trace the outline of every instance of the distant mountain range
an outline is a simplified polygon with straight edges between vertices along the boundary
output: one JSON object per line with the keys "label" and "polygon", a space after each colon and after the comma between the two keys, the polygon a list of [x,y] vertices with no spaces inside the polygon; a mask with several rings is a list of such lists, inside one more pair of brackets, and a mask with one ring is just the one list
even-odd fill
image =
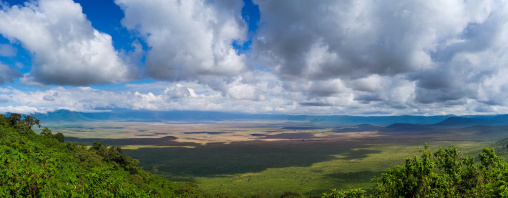
{"label": "distant mountain range", "polygon": [[489,116],[467,117],[450,117],[438,123],[434,124],[436,126],[462,126],[483,125],[507,125],[508,123],[508,115],[499,115],[495,116]]}
{"label": "distant mountain range", "polygon": [[410,123],[395,123],[383,126],[367,124],[362,124],[354,126],[348,127],[336,127],[331,131],[340,133],[343,132],[361,132],[368,131],[391,132],[438,132],[450,127],[460,128],[461,130],[474,131],[480,131],[485,132],[494,131],[500,129],[508,129],[508,116],[504,115],[497,115],[493,116],[475,116],[453,117],[449,117],[441,121],[434,124]]}
{"label": "distant mountain range", "polygon": [[301,115],[260,114],[239,113],[231,112],[197,111],[152,111],[136,110],[117,109],[107,112],[77,112],[65,110],[60,110],[52,112],[32,114],[43,122],[82,121],[115,121],[138,122],[164,122],[168,121],[187,122],[228,121],[227,120],[251,120],[296,121],[305,121],[313,123],[321,123],[339,125],[347,125],[351,126],[360,125],[360,127],[372,127],[369,125],[385,126],[393,128],[400,128],[415,127],[403,124],[427,125],[438,126],[461,126],[484,125],[508,125],[508,115],[493,115],[485,116],[481,115],[461,116],[450,115],[438,116],[357,116],[337,115],[323,116]]}

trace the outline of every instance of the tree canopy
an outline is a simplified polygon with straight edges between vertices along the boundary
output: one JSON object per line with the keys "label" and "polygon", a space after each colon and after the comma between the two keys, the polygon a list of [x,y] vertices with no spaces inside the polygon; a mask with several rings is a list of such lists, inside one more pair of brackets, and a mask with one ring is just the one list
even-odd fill
{"label": "tree canopy", "polygon": [[339,190],[335,189],[328,193],[323,193],[325,198],[353,197],[357,198],[364,197],[508,197],[508,164],[504,162],[496,155],[494,150],[489,148],[483,148],[479,155],[479,162],[476,162],[474,157],[462,155],[454,145],[447,148],[440,148],[434,152],[429,151],[429,147],[426,143],[423,148],[420,148],[420,156],[414,156],[406,159],[405,164],[388,170],[379,177],[372,179],[375,185],[369,194],[362,189]]}
{"label": "tree canopy", "polygon": [[138,161],[123,153],[120,147],[112,147],[96,142],[90,149],[86,144],[64,143],[64,135],[60,133],[53,134],[46,126],[39,135],[31,130],[31,126],[39,126],[39,120],[33,117],[26,116],[22,119],[21,114],[11,114],[8,118],[0,114],[0,197],[204,197],[203,193],[194,188],[187,185],[178,184],[156,176],[138,167]]}

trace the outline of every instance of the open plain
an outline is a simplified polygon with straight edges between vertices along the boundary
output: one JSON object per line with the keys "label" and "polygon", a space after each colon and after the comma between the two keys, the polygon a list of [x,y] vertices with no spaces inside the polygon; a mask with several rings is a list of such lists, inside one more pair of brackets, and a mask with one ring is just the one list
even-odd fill
{"label": "open plain", "polygon": [[473,154],[482,147],[495,145],[498,141],[506,138],[506,126],[462,127],[452,127],[428,125],[415,125],[395,124],[387,126],[362,125],[352,126],[335,126],[317,123],[284,121],[222,121],[218,122],[186,123],[168,122],[164,123],[150,122],[72,122],[46,123],[51,128],[66,135],[66,141],[90,144],[99,140],[106,144],[122,147],[126,153],[139,160],[145,170],[151,170],[156,174],[176,182],[189,182],[197,184],[201,190],[210,193],[225,193],[247,197],[257,194],[275,196],[290,191],[306,195],[319,196],[328,190],[335,188],[347,189],[361,187],[369,190],[371,179],[397,164],[402,164],[407,157],[418,154],[418,148],[427,143],[434,149],[455,145],[462,151]]}

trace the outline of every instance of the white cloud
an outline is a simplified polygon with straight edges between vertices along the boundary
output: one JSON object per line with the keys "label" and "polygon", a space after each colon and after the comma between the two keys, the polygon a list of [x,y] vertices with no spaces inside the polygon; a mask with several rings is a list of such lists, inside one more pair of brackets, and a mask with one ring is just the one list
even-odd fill
{"label": "white cloud", "polygon": [[329,79],[331,80],[326,80],[320,81],[316,80],[311,82],[311,86],[309,88],[308,93],[309,97],[326,97],[346,92],[350,92],[344,85],[341,79]]}
{"label": "white cloud", "polygon": [[[299,92],[291,92],[277,93],[280,87],[269,88],[265,90],[265,98],[261,100],[239,99],[211,90],[204,85],[192,83],[166,83],[166,87],[158,88],[153,92],[138,91],[134,86],[122,91],[111,91],[96,89],[88,87],[77,87],[73,88],[55,87],[42,91],[24,91],[12,88],[6,88],[0,89],[1,94],[0,113],[12,112],[27,113],[54,111],[60,109],[85,112],[92,112],[102,109],[119,108],[160,111],[183,110],[224,111],[231,111],[255,113],[273,113],[318,115],[327,114],[368,115],[392,115],[415,114],[421,115],[450,114],[464,115],[471,112],[492,113],[488,111],[508,112],[507,106],[489,105],[471,100],[462,105],[451,105],[447,106],[425,105],[412,106],[414,83],[407,82],[400,80],[401,82],[390,82],[392,87],[388,93],[379,94],[382,100],[364,97],[364,103],[355,100],[355,94],[348,92],[325,97],[316,97],[309,100]],[[188,90],[178,98],[171,98],[171,91]],[[391,101],[385,103],[385,99]]]}
{"label": "white cloud", "polygon": [[248,84],[235,84],[228,88],[227,92],[230,97],[234,99],[243,100],[257,100],[261,97],[257,91],[254,87]]}
{"label": "white cloud", "polygon": [[163,95],[165,96],[165,100],[170,101],[172,101],[176,99],[191,97],[196,97],[196,95],[193,89],[186,87],[180,84],[176,84],[176,85],[172,87],[168,87],[164,90]]}
{"label": "white cloud", "polygon": [[112,45],[112,39],[110,35],[99,32],[93,28],[83,13],[80,5],[70,0],[42,0],[35,2],[28,2],[23,6],[4,7],[0,12],[0,34],[14,42],[20,42],[24,48],[33,53],[33,64],[30,76],[37,82],[45,84],[76,85],[83,85],[126,82],[134,77],[133,68],[126,65]]}
{"label": "white cloud", "polygon": [[[508,68],[508,4],[502,1],[458,0],[375,1],[369,0],[327,1],[283,0],[271,1],[259,0],[261,19],[248,56],[237,54],[231,45],[233,41],[246,39],[246,25],[241,16],[242,1],[191,0],[185,1],[167,1],[115,0],[126,14],[121,24],[142,38],[149,48],[145,53],[139,43],[133,44],[135,50],[131,53],[114,51],[110,37],[93,29],[82,13],[79,5],[63,0],[44,0],[37,3],[32,2],[23,7],[5,7],[0,13],[0,33],[34,53],[34,64],[32,72],[22,76],[20,83],[39,86],[43,91],[28,92],[15,89],[0,89],[3,108],[36,106],[36,112],[60,108],[81,111],[91,111],[98,108],[123,108],[157,110],[212,110],[260,113],[379,115],[416,114],[420,115],[494,113],[508,113]],[[146,54],[145,75],[161,82],[139,84],[132,82],[119,91],[109,91],[84,87],[44,87],[48,84],[71,84],[114,83],[130,79],[137,72],[125,64],[138,62]],[[0,81],[2,72],[14,70],[0,65]],[[14,75],[7,75],[3,81],[12,81]]]}
{"label": "white cloud", "polygon": [[198,79],[203,76],[224,76],[235,75],[246,69],[245,55],[238,55],[231,45],[232,41],[245,39],[246,32],[240,13],[242,5],[241,1],[210,1],[194,0],[180,1],[154,0],[150,1],[136,0],[116,0],[115,2],[125,11],[125,17],[121,22],[126,28],[138,31],[150,48],[147,53],[145,70],[149,76],[158,79],[173,81]]}
{"label": "white cloud", "polygon": [[430,52],[434,52],[441,43],[460,35],[470,23],[482,22],[488,17],[490,10],[490,3],[486,2],[476,6],[468,5],[476,3],[472,1],[466,4],[462,1],[446,1],[378,2],[364,0],[360,1],[322,1],[318,2],[298,1],[258,1],[261,11],[261,26],[258,37],[254,42],[254,51],[259,58],[276,67],[280,75],[306,77],[311,79],[320,78],[333,78],[337,77],[350,78],[364,77],[371,74],[392,75],[426,69],[434,66]]}
{"label": "white cloud", "polygon": [[380,76],[376,74],[375,74],[368,76],[368,77],[356,79],[349,82],[350,83],[349,87],[359,91],[364,91],[371,92],[379,90],[383,87],[383,78]]}
{"label": "white cloud", "polygon": [[[469,111],[474,114],[476,109],[484,111],[504,108],[485,108],[475,107],[481,104],[507,105],[505,90],[508,84],[501,75],[506,72],[504,68],[508,61],[508,40],[507,3],[499,1],[463,1],[459,0],[445,1],[430,0],[420,1],[396,1],[384,2],[367,0],[353,1],[270,1],[260,0],[254,2],[259,4],[261,15],[260,28],[253,42],[253,53],[257,59],[271,67],[283,82],[287,96],[304,106],[323,109],[334,108],[341,113],[341,108],[350,109],[356,108],[387,111],[401,109],[405,111],[433,114],[449,108],[451,112]],[[459,108],[462,104],[469,108]]]}
{"label": "white cloud", "polygon": [[[3,90],[2,96],[9,98],[9,102],[0,104],[0,113],[4,113],[10,110],[15,110],[21,113],[40,112],[53,111],[59,109],[68,109],[68,110],[89,112],[101,108],[121,108],[151,110],[209,110],[232,111],[260,112],[259,106],[272,105],[268,103],[253,103],[248,101],[236,100],[224,96],[219,92],[213,91],[206,94],[195,93],[194,89],[202,89],[199,84],[194,87],[183,87],[183,85],[171,84],[165,89],[158,91],[160,94],[150,92],[144,93],[129,90],[117,92],[95,89],[88,87],[65,88],[61,87],[57,87],[42,91],[23,91],[12,88]],[[185,97],[168,99],[168,94],[173,90],[177,90],[181,88],[185,88],[189,91],[188,95],[184,94]],[[13,107],[34,107],[29,109],[24,108],[18,109],[13,109]]]}
{"label": "white cloud", "polygon": [[30,106],[9,106],[3,107],[5,106],[0,106],[0,113],[11,113],[13,112],[25,114],[40,113],[45,113],[46,111],[36,107]]}

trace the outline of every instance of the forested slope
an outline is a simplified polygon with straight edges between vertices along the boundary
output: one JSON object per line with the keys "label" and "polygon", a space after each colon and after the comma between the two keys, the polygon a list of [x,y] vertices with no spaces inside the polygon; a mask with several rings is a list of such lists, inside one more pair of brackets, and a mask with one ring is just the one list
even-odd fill
{"label": "forested slope", "polygon": [[54,134],[46,127],[39,136],[31,128],[40,126],[37,119],[29,116],[23,118],[18,114],[11,114],[8,118],[0,114],[0,197],[202,197],[201,193],[192,187],[171,182],[143,170],[137,166],[139,162],[124,154],[119,147],[112,147],[96,142],[90,147],[73,143],[63,143],[64,137],[61,133]]}

